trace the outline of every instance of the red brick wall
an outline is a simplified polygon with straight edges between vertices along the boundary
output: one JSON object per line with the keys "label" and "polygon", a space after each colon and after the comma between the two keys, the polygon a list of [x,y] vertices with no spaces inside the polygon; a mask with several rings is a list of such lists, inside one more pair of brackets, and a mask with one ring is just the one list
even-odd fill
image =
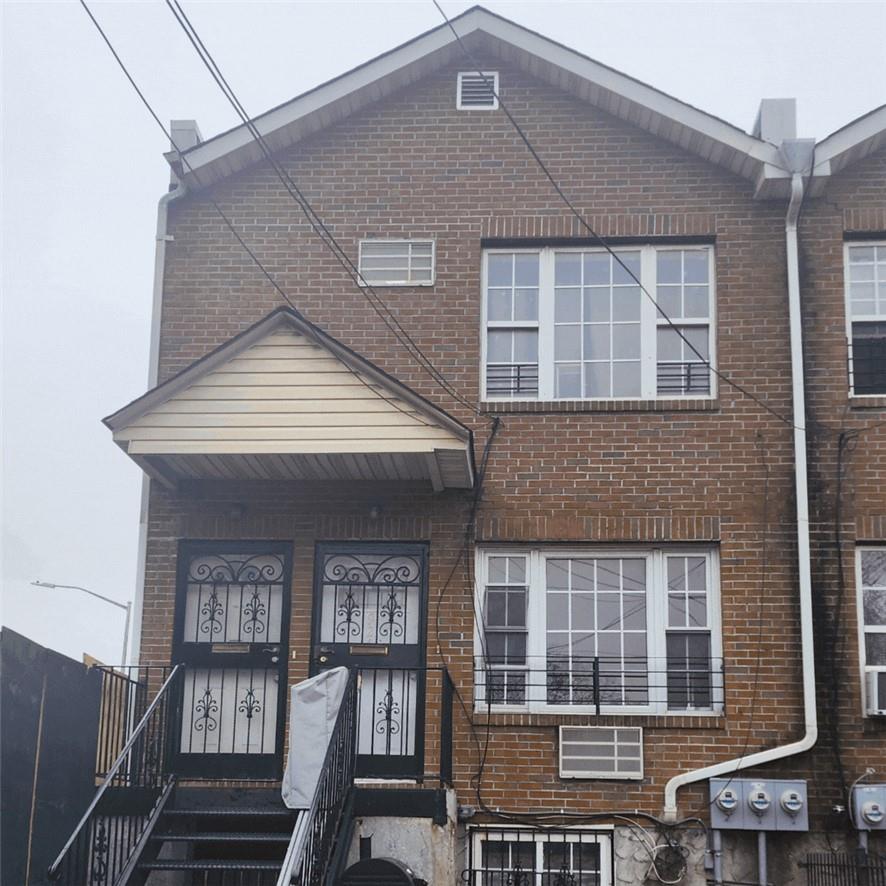
{"label": "red brick wall", "polygon": [[[658,814],[665,780],[676,772],[797,738],[802,732],[790,428],[723,383],[716,401],[699,409],[659,403],[602,410],[503,410],[501,428],[492,450],[479,520],[481,538],[514,541],[627,541],[706,539],[719,542],[724,654],[727,662],[726,715],[718,719],[646,718],[646,777],[642,784],[559,781],[554,719],[493,717],[483,788],[484,801],[507,808],[562,807],[585,811],[630,806]],[[351,256],[365,236],[432,236],[437,242],[437,284],[432,288],[385,288],[382,295],[409,333],[464,396],[476,402],[479,382],[481,236],[540,235],[573,231],[573,222],[501,113],[459,113],[454,110],[455,66],[317,135],[285,154],[283,162]],[[501,72],[501,94],[578,207],[612,233],[644,234],[651,222],[679,234],[697,232],[715,236],[719,367],[786,416],[790,414],[790,371],[782,204],[754,201],[750,183],[616,120],[491,58],[480,63]],[[178,538],[287,538],[295,541],[292,680],[306,673],[313,541],[319,539],[388,537],[431,541],[431,600],[457,557],[469,498],[462,493],[355,486],[338,490],[254,485],[153,492],[142,652],[144,659],[167,660],[171,639],[175,546]],[[481,448],[490,424],[447,397],[408,356],[311,232],[272,172],[258,166],[215,187],[212,193],[301,310],[326,330],[474,428]],[[279,299],[200,194],[173,204],[161,340],[161,377],[167,377],[280,305]],[[469,577],[460,571],[441,604],[441,643],[460,690],[469,699],[473,628]],[[456,773],[460,802],[477,803],[471,783],[478,752],[464,716],[456,713]],[[681,809],[694,812],[706,805],[706,787],[681,792]],[[767,569],[762,574],[764,480],[769,471]],[[380,522],[368,520],[369,502],[383,500]],[[227,516],[232,501],[247,505],[242,519]]]}
{"label": "red brick wall", "polygon": [[[825,785],[828,803],[843,803],[839,774],[842,766],[844,781],[851,782],[869,767],[881,768],[886,755],[886,722],[863,717],[859,653],[855,551],[857,542],[886,542],[886,423],[886,398],[850,398],[847,375],[847,349],[844,280],[844,238],[854,233],[879,234],[886,241],[886,151],[882,150],[833,177],[823,197],[810,201],[804,211],[801,233],[807,396],[810,429],[809,463],[819,695],[822,739],[807,765]],[[841,591],[836,540],[837,464],[841,433],[849,434],[843,456],[843,479],[840,486],[843,581]]]}

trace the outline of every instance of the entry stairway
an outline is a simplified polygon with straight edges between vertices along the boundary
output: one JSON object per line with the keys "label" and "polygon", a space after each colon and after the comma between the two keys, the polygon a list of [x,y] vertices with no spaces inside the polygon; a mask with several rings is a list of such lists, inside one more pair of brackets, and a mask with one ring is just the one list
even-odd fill
{"label": "entry stairway", "polygon": [[293,832],[307,812],[287,810],[281,803],[278,791],[236,791],[178,788],[169,807],[163,810],[136,867],[136,875],[140,879],[156,871],[177,871],[189,886],[276,886]]}

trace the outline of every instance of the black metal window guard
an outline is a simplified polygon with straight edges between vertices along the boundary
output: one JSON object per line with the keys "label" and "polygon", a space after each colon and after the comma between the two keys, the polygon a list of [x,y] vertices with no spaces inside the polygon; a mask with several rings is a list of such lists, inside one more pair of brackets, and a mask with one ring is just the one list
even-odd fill
{"label": "black metal window guard", "polygon": [[849,359],[853,393],[859,395],[886,394],[886,322],[853,322],[852,327],[852,336]]}
{"label": "black metal window guard", "polygon": [[584,657],[556,658],[549,656],[540,660],[526,657],[524,663],[516,663],[514,659],[476,658],[474,672],[475,702],[478,707],[503,705],[533,708],[546,707],[553,708],[574,707],[600,715],[604,711],[634,708],[656,713],[720,712],[724,704],[724,671],[722,658],[682,656],[663,659],[618,657]]}
{"label": "black metal window guard", "polygon": [[537,396],[539,387],[539,372],[537,363],[525,363],[523,364],[488,364],[486,370],[486,394],[492,396],[515,395]]}
{"label": "black metal window guard", "polygon": [[610,834],[586,829],[570,828],[554,828],[539,830],[528,828],[501,829],[483,826],[469,830],[468,865],[462,876],[463,882],[471,886],[609,886],[612,882],[612,847]]}
{"label": "black metal window guard", "polygon": [[861,849],[851,853],[811,853],[799,865],[807,870],[807,886],[886,886],[886,856],[869,853]]}
{"label": "black metal window guard", "polygon": [[659,395],[707,395],[711,392],[710,369],[706,363],[695,361],[662,361],[657,363],[657,390]]}

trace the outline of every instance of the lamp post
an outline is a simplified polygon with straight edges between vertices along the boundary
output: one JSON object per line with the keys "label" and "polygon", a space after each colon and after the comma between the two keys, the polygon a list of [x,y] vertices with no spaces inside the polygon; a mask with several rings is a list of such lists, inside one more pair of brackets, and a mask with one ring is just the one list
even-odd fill
{"label": "lamp post", "polygon": [[127,601],[125,604],[83,587],[71,585],[46,582],[37,580],[30,583],[34,586],[51,589],[70,589],[80,591],[104,601],[117,607],[125,610],[126,614],[125,620],[123,646],[122,665],[124,668],[127,664],[128,645],[132,605],[131,601]]}

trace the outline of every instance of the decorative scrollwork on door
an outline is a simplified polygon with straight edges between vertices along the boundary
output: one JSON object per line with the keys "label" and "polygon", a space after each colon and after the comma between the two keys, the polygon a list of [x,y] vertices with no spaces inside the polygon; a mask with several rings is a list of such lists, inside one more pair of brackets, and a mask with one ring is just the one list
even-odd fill
{"label": "decorative scrollwork on door", "polygon": [[280,627],[286,566],[284,556],[272,553],[248,554],[207,553],[191,557],[187,564],[187,591],[183,637],[187,643],[251,642],[277,643],[280,639]]}

